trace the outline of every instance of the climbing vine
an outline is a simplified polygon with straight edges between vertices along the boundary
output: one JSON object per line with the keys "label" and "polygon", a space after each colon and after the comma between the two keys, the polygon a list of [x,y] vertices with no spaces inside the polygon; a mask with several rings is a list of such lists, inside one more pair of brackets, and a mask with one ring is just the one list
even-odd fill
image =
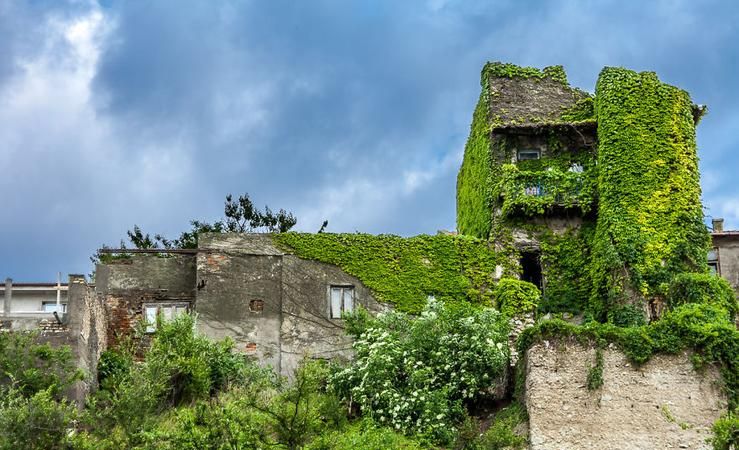
{"label": "climbing vine", "polygon": [[592,308],[601,319],[612,305],[623,303],[640,303],[641,299],[664,295],[666,284],[679,272],[706,272],[705,254],[710,240],[702,219],[692,103],[687,92],[663,83],[651,72],[638,73],[620,68],[605,68],[600,75],[596,87],[595,108],[598,124],[598,178],[599,202],[597,227],[593,245],[593,261],[591,272],[594,284],[591,300]]}
{"label": "climbing vine", "polygon": [[498,256],[487,241],[465,236],[436,235],[432,236],[424,235],[408,238],[390,235],[348,234],[321,233],[317,234],[294,233],[273,234],[273,239],[281,247],[302,257],[336,265],[357,278],[372,291],[378,300],[393,304],[398,310],[406,312],[420,312],[430,296],[451,304],[462,301],[489,306],[492,296],[493,278],[498,264],[510,264],[507,260]]}

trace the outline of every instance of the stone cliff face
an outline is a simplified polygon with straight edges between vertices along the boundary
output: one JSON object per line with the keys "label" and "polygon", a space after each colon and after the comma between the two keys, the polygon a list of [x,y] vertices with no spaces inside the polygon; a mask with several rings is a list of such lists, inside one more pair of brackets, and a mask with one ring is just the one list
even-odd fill
{"label": "stone cliff face", "polygon": [[588,374],[596,359],[596,349],[572,342],[543,341],[529,348],[526,357],[526,383],[525,402],[529,417],[530,450],[597,449],[608,450],[684,448],[697,449],[711,449],[707,442],[712,424],[726,410],[727,401],[720,372],[714,367],[707,367],[699,372],[695,370],[687,353],[676,355],[656,355],[641,367],[636,367],[615,347],[603,349],[602,387],[592,390],[588,389]]}

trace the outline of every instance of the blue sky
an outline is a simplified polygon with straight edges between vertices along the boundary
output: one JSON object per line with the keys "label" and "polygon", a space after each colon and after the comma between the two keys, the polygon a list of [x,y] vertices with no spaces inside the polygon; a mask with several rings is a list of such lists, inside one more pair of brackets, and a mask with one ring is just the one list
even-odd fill
{"label": "blue sky", "polygon": [[572,84],[590,92],[603,65],[656,71],[663,80],[688,90],[694,101],[710,107],[698,130],[705,214],[725,218],[727,228],[739,228],[739,83],[739,3],[732,1],[497,1],[493,0],[241,1],[0,1],[0,277],[9,276],[19,281],[50,281],[57,273],[90,273],[89,255],[103,243],[116,244],[135,223],[151,233],[178,234],[192,218],[213,220],[221,216],[224,194],[249,192],[257,204],[288,209],[298,215],[298,230],[316,231],[327,218],[329,231],[416,234],[454,228],[456,176],[479,88],[479,73],[485,61],[497,60],[532,66],[564,65]]}

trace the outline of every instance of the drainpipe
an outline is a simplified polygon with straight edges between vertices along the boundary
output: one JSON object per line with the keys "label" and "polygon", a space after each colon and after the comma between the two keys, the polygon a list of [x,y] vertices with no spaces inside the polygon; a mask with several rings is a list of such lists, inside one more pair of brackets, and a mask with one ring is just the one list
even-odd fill
{"label": "drainpipe", "polygon": [[6,278],[5,282],[4,301],[3,308],[3,312],[5,316],[9,316],[11,311],[12,291],[12,278]]}
{"label": "drainpipe", "polygon": [[62,311],[61,308],[61,272],[58,272],[57,284],[56,295],[56,312],[59,313]]}

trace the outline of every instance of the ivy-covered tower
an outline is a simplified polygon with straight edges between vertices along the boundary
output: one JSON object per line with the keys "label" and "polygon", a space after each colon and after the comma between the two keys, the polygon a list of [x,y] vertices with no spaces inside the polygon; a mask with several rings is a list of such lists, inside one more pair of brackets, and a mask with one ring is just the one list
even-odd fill
{"label": "ivy-covered tower", "polygon": [[695,123],[700,111],[692,104],[686,92],[660,82],[653,73],[637,73],[623,69],[605,68],[599,79],[595,96],[571,87],[561,66],[541,70],[502,63],[487,63],[481,75],[482,90],[475,112],[457,184],[457,226],[459,233],[492,240],[497,251],[507,255],[508,264],[500,267],[499,276],[517,276],[538,285],[544,291],[544,308],[551,311],[587,311],[599,318],[627,322],[635,316],[653,315],[668,282],[677,272],[704,271],[708,234],[703,224],[695,144]]}

